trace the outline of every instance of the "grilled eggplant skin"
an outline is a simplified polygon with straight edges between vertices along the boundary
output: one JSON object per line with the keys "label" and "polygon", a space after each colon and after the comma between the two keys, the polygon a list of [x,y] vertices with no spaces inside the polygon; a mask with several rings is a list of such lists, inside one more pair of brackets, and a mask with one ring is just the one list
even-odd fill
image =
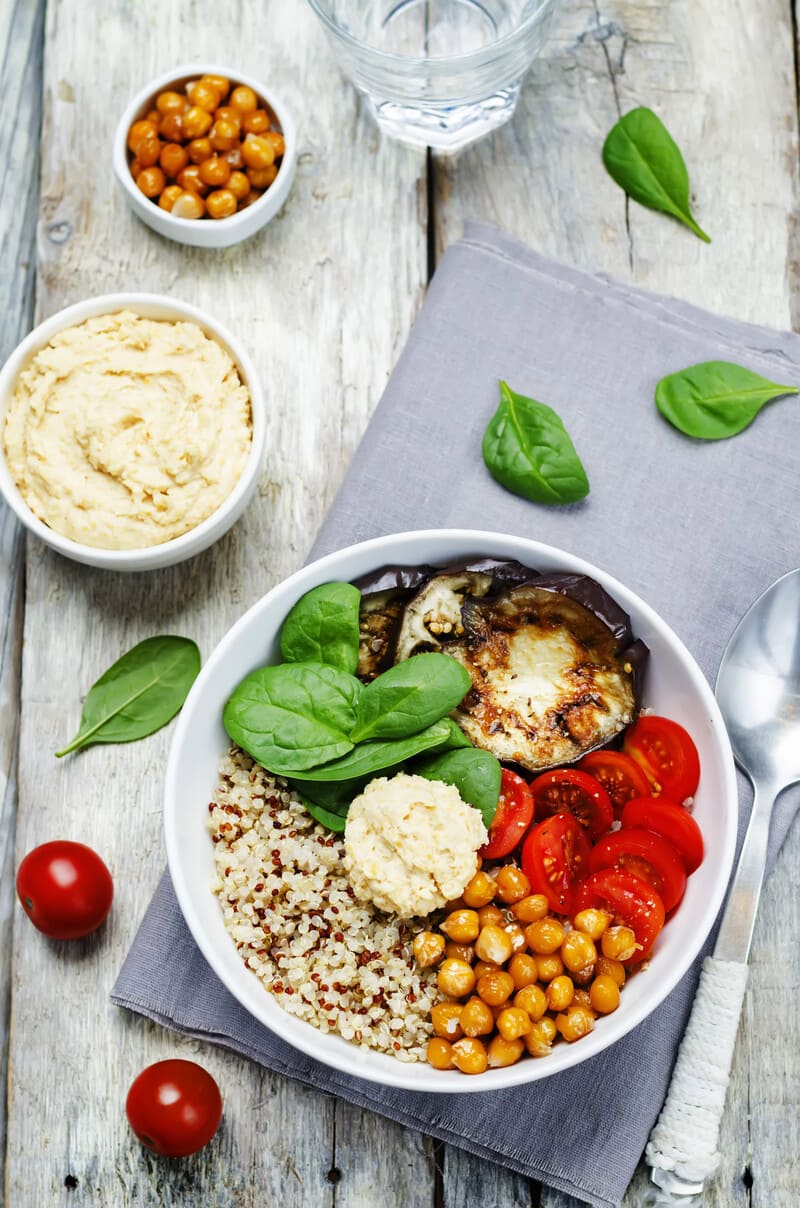
{"label": "grilled eggplant skin", "polygon": [[436,567],[424,566],[419,567],[385,566],[355,581],[354,585],[362,592],[359,623],[360,631],[357,676],[365,681],[370,681],[393,664],[397,634],[405,606],[425,582],[436,574]]}

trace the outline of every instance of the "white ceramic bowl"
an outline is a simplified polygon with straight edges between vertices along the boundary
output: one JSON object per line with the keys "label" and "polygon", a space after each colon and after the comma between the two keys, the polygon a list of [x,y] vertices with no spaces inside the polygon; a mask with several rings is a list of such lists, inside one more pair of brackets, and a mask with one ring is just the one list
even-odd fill
{"label": "white ceramic bowl", "polygon": [[[180,562],[201,552],[223,535],[240,516],[256,489],[262,464],[266,429],[265,403],[254,366],[239,340],[207,313],[189,304],[155,294],[137,293],[119,293],[92,298],[61,310],[36,327],[16,348],[0,371],[0,492],[19,519],[29,530],[58,552],[78,562],[117,571],[138,571],[160,568]],[[148,318],[193,321],[229,352],[250,395],[253,429],[251,450],[241,477],[228,497],[206,520],[184,534],[158,545],[137,549],[114,550],[84,545],[61,535],[38,518],[28,506],[11,476],[5,455],[3,436],[5,416],[18,376],[30,359],[60,331],[94,316],[127,310]]]}
{"label": "white ceramic bowl", "polygon": [[[665,622],[651,608],[619,582],[584,561],[535,541],[479,531],[443,530],[400,534],[374,539],[321,558],[274,588],[238,621],[214,651],[194,685],[180,716],[168,762],[165,793],[165,832],[170,873],[186,922],[206,959],[228,989],[253,1016],[297,1048],[326,1064],[362,1078],[418,1091],[459,1093],[498,1090],[553,1075],[592,1057],[616,1041],[647,1017],[685,974],[707,936],[723,899],[733,859],[738,809],[733,758],[724,725],[712,691],[690,654]],[[478,1077],[438,1071],[423,1063],[408,1064],[356,1046],[285,1013],[242,962],[224,926],[218,901],[209,888],[213,875],[213,850],[207,826],[207,804],[216,783],[218,762],[230,745],[221,722],[223,704],[242,677],[265,662],[278,661],[278,631],[290,606],[310,588],[330,580],[352,580],[385,564],[454,563],[478,555],[515,559],[541,571],[568,570],[594,576],[631,616],[634,633],[648,644],[651,654],[645,689],[645,705],[684,724],[698,746],[702,771],[694,812],[705,839],[707,857],[688,882],[685,899],[656,942],[649,968],[628,982],[617,1012],[598,1020],[593,1033],[573,1044],[558,1044],[546,1059],[524,1059],[509,1068],[490,1070]]]}
{"label": "white ceramic bowl", "polygon": [[[289,193],[296,169],[297,137],[294,121],[283,100],[252,77],[232,68],[215,64],[191,64],[178,66],[152,80],[135,95],[122,115],[115,131],[112,154],[114,172],[129,204],[146,225],[158,233],[183,244],[210,249],[229,247],[253,235],[274,217],[282,207]],[[158,93],[168,88],[180,89],[189,81],[198,79],[205,74],[220,74],[237,84],[247,85],[256,93],[263,105],[274,117],[285,141],[286,148],[276,179],[257,201],[227,218],[215,220],[205,218],[196,220],[177,218],[144,195],[131,177],[127,147],[128,132],[133,122],[143,117],[152,107]]]}

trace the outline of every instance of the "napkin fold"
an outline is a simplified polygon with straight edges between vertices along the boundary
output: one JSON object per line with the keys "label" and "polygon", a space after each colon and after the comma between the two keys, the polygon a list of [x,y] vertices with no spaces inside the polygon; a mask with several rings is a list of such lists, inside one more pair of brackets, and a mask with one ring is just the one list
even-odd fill
{"label": "napkin fold", "polygon": [[[380,533],[448,526],[495,530],[540,539],[594,562],[638,592],[672,625],[712,681],[725,643],[744,610],[775,578],[800,564],[796,451],[800,446],[800,404],[793,397],[770,405],[744,433],[729,441],[701,442],[683,437],[659,416],[653,402],[654,385],[662,375],[703,360],[733,360],[777,381],[800,385],[800,337],[721,318],[685,304],[554,263],[488,226],[473,224],[443,258],[411,336],[316,543],[312,557]],[[184,1033],[229,1047],[281,1073],[502,1164],[597,1206],[619,1205],[659,1111],[695,989],[700,961],[654,1014],[616,1045],[572,1070],[526,1087],[469,1097],[412,1093],[368,1083],[315,1063],[250,1017],[217,980],[193,943],[165,872],[112,992],[112,1001]],[[563,508],[546,508],[515,498],[490,479],[481,458],[481,435],[497,404],[501,377],[515,390],[549,403],[561,416],[585,465],[592,489],[587,500]],[[770,843],[773,861],[800,800],[795,790],[779,799]],[[742,822],[749,812],[750,792],[740,780]]]}

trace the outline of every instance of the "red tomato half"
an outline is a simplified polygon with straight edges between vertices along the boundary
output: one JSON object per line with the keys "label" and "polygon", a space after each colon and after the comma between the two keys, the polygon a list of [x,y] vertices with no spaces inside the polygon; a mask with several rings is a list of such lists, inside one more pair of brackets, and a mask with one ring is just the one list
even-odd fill
{"label": "red tomato half", "polygon": [[638,827],[651,831],[661,836],[672,844],[683,860],[687,874],[694,872],[702,862],[704,853],[702,833],[696,821],[686,809],[664,798],[643,797],[631,800],[624,807],[622,817],[622,828]]}
{"label": "red tomato half", "polygon": [[613,809],[607,792],[600,782],[585,772],[573,768],[544,772],[531,783],[531,790],[537,819],[541,820],[559,813],[570,813],[588,830],[592,838],[596,838],[607,831],[613,820]]}
{"label": "red tomato half", "polygon": [[144,1069],[132,1083],[126,1099],[126,1112],[130,1126],[139,1140],[154,1152],[167,1157],[181,1157],[194,1153],[209,1142],[218,1129],[222,1114],[222,1099],[217,1083],[209,1073],[195,1062],[181,1059],[168,1059],[156,1063]]}
{"label": "red tomato half", "polygon": [[615,817],[619,818],[623,807],[627,801],[633,798],[647,795],[649,791],[649,784],[644,773],[636,762],[629,756],[622,752],[609,750],[601,750],[588,753],[578,762],[578,767],[598,780],[609,795],[614,811]]}
{"label": "red tomato half", "polygon": [[647,955],[663,925],[665,916],[664,906],[657,892],[647,883],[633,873],[619,868],[605,868],[592,874],[578,886],[574,898],[574,914],[589,908],[602,909],[611,915],[615,923],[626,925],[633,930],[637,943],[641,945],[641,958]]}
{"label": "red tomato half", "polygon": [[680,803],[695,793],[699,782],[700,770],[699,756],[693,740],[684,728],[672,720],[656,716],[642,716],[627,730],[623,743],[624,751],[638,763],[648,778],[653,796],[665,796]]}
{"label": "red tomato half", "polygon": [[84,937],[98,928],[110,911],[113,895],[113,882],[108,869],[98,854],[86,845],[66,840],[56,840],[41,845],[31,850],[20,863],[16,879],[17,894],[29,918],[38,929],[50,938],[64,940]]}
{"label": "red tomato half", "polygon": [[540,823],[529,832],[522,849],[521,859],[523,870],[530,881],[533,893],[545,894],[552,910],[564,914],[571,914],[574,886],[587,874],[590,846],[585,829],[572,814],[562,813],[553,816]]}
{"label": "red tomato half", "polygon": [[498,859],[509,855],[521,841],[533,818],[534,806],[530,788],[524,779],[514,772],[503,769],[502,774],[500,796],[496,812],[489,831],[488,841],[478,852],[483,859]]}
{"label": "red tomato half", "polygon": [[669,913],[679,904],[684,894],[686,885],[686,871],[680,855],[667,840],[649,830],[630,828],[610,833],[600,840],[591,851],[589,865],[591,873],[610,867],[622,868],[635,874],[653,886],[662,900],[665,912]]}

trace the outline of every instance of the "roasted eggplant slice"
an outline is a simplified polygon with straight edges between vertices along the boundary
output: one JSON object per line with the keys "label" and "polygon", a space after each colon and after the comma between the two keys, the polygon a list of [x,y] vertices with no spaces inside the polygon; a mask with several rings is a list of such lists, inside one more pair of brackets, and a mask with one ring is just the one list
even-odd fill
{"label": "roasted eggplant slice", "polygon": [[359,657],[357,674],[362,680],[370,681],[393,664],[397,633],[404,607],[419,589],[437,570],[431,566],[411,567],[387,566],[354,582],[361,591]]}
{"label": "roasted eggplant slice", "polygon": [[606,744],[633,720],[638,706],[639,677],[647,654],[646,646],[634,642],[627,616],[594,580],[578,575],[548,575],[484,599],[466,598],[462,611],[463,636],[446,644],[446,653],[460,661],[471,674],[473,686],[454,717],[475,745],[491,751],[500,759],[536,771],[573,761],[589,750]]}

